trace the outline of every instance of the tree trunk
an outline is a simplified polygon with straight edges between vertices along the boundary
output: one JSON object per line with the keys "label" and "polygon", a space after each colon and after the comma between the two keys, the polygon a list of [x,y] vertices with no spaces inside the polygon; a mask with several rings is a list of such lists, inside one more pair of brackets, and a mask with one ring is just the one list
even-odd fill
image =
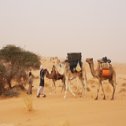
{"label": "tree trunk", "polygon": [[7,80],[9,88],[11,89],[12,88],[11,83],[11,79],[10,79],[8,80]]}
{"label": "tree trunk", "polygon": [[4,91],[4,87],[2,83],[0,83],[0,96]]}

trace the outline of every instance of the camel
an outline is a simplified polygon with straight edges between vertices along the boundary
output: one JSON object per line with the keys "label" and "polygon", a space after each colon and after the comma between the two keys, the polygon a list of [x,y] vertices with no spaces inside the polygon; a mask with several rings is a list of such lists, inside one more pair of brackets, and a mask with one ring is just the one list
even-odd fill
{"label": "camel", "polygon": [[92,76],[98,79],[99,83],[99,86],[97,90],[97,95],[95,99],[96,101],[98,98],[98,94],[100,89],[100,85],[102,87],[103,95],[104,95],[103,99],[105,100],[106,98],[103,87],[102,81],[104,80],[108,80],[112,86],[113,87],[113,91],[111,100],[115,99],[114,98],[115,91],[116,85],[116,73],[111,64],[109,64],[109,69],[110,75],[108,76],[104,76],[102,75],[101,62],[102,61],[98,60],[98,66],[96,70],[94,70],[94,65],[93,58],[87,58],[86,61],[89,65],[91,72]]}
{"label": "camel", "polygon": [[[73,96],[76,96],[71,87],[71,81],[77,77],[78,77],[83,87],[85,93],[86,91],[86,83],[87,77],[86,79],[86,74],[85,70],[82,70],[78,72],[76,71],[77,72],[72,72],[70,69],[70,65],[67,60],[61,63],[56,66],[57,71],[61,74],[64,75],[65,79],[65,91],[64,98],[66,98],[68,90]],[[85,84],[84,82],[85,79]]]}
{"label": "camel", "polygon": [[62,92],[65,87],[65,79],[64,75],[61,74],[57,71],[56,70],[55,66],[53,65],[51,73],[49,73],[49,72],[46,68],[45,70],[46,76],[48,79],[52,79],[53,82],[52,89],[54,85],[55,91],[56,93],[56,87],[55,83],[57,80],[61,80],[63,83],[62,88]]}

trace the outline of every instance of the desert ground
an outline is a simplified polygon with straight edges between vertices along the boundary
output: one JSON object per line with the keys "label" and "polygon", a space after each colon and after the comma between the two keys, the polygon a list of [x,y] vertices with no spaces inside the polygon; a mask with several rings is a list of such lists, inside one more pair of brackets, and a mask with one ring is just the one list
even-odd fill
{"label": "desert ground", "polygon": [[[104,81],[104,85],[105,93],[107,97],[106,101],[102,99],[103,96],[102,91],[100,91],[99,100],[94,100],[95,96],[96,96],[97,86],[98,81],[92,77],[87,64],[85,63],[88,82],[88,89],[86,93],[87,94],[82,97],[78,95],[76,89],[75,92],[77,94],[74,98],[69,92],[68,95],[66,99],[64,99],[64,92],[61,92],[61,88],[62,82],[57,80],[56,84],[57,88],[56,87],[56,92],[51,88],[52,80],[46,79],[46,85],[45,90],[47,97],[45,98],[42,97],[38,98],[36,97],[36,93],[39,83],[39,74],[39,70],[35,71],[32,71],[35,76],[38,76],[38,78],[34,79],[34,81],[33,94],[29,96],[25,93],[27,92],[21,93],[18,97],[6,98],[0,97],[0,126],[117,126],[121,125],[122,126],[126,126],[126,64],[116,63],[113,64],[117,74],[117,83],[115,96],[115,100],[109,100],[111,99],[112,91],[111,85],[106,81]],[[54,61],[47,59],[43,59],[42,62],[44,67],[50,69],[51,69],[52,65]],[[79,83],[77,79],[73,81],[73,88],[74,90],[75,85]],[[27,109],[29,108],[28,104],[32,105],[32,110],[30,111]]]}

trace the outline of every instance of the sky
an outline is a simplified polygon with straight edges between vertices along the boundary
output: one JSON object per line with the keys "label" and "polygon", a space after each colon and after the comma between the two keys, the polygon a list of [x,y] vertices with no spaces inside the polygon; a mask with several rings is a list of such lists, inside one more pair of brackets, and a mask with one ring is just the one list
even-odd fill
{"label": "sky", "polygon": [[68,52],[81,52],[83,59],[88,57],[92,57],[96,60],[104,56],[109,57],[112,61],[117,62],[126,62],[126,0],[0,0],[0,49],[9,44],[13,44],[21,47],[27,50],[32,51],[42,56],[56,56],[66,58]]}

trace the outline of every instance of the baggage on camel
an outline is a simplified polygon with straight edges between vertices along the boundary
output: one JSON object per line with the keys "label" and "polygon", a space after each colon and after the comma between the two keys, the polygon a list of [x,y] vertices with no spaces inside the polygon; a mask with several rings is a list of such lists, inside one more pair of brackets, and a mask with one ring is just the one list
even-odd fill
{"label": "baggage on camel", "polygon": [[82,56],[81,53],[67,53],[67,58],[68,62],[70,65],[70,70],[73,72],[78,72],[82,70],[82,64],[81,60]]}

